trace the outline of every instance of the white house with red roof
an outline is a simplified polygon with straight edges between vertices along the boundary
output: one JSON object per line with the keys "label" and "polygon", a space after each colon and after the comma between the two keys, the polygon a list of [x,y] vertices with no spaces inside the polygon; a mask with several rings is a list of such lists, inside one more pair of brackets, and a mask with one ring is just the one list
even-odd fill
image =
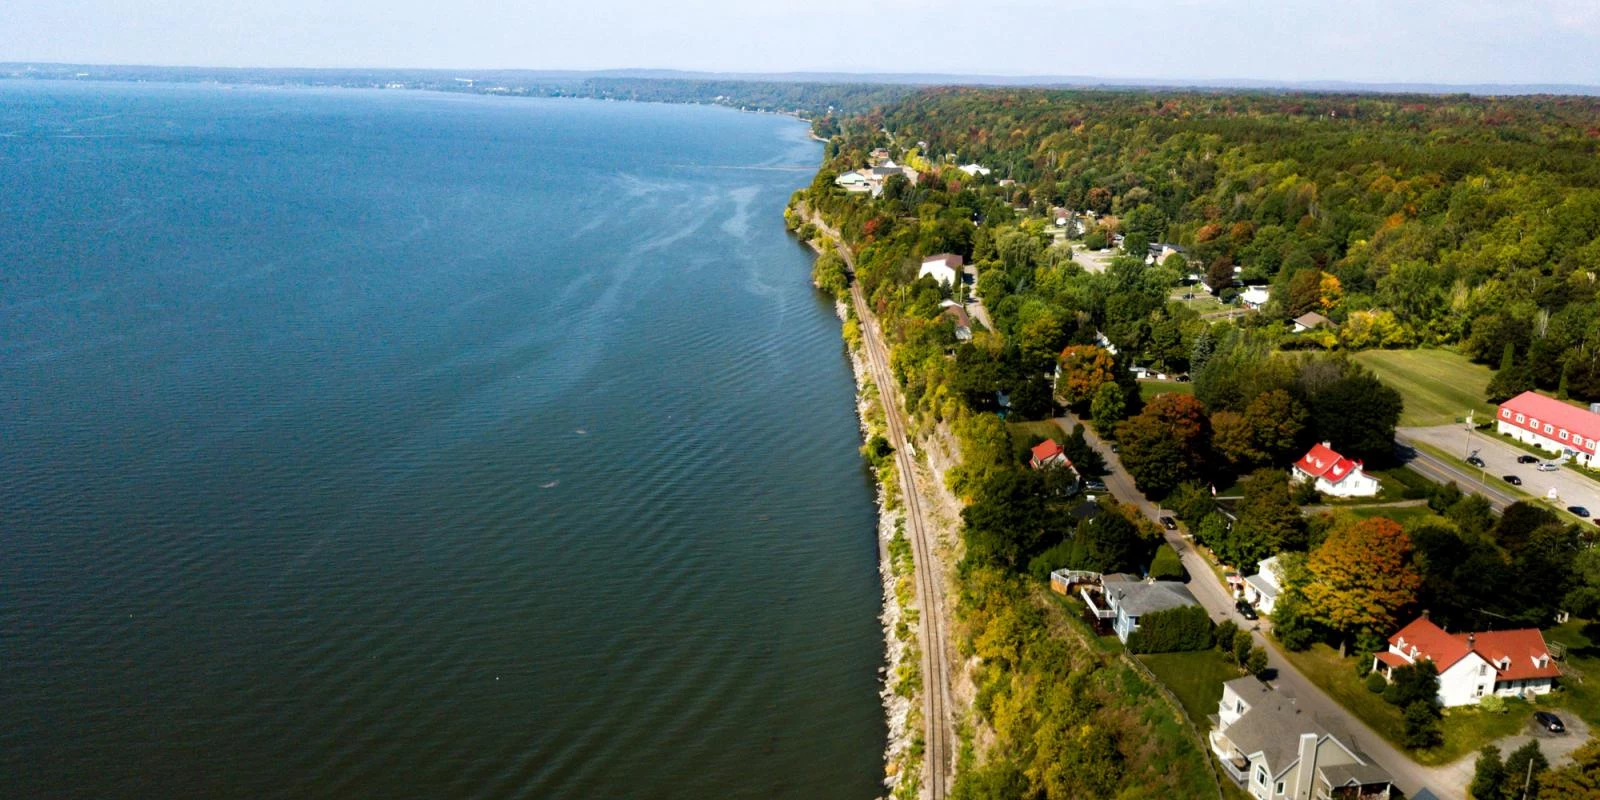
{"label": "white house with red roof", "polygon": [[1072,467],[1070,460],[1066,455],[1063,446],[1058,442],[1048,439],[1032,448],[1032,457],[1030,461],[1030,466],[1035,469],[1050,467]]}
{"label": "white house with red roof", "polygon": [[1389,638],[1389,650],[1375,654],[1374,668],[1388,677],[1394,668],[1428,659],[1439,672],[1439,702],[1446,707],[1474,704],[1487,695],[1512,696],[1549,693],[1560,673],[1550,654],[1540,631],[1534,628],[1500,631],[1449,633],[1422,616]]}
{"label": "white house with red roof", "polygon": [[1364,472],[1362,461],[1345,458],[1331,448],[1328,442],[1322,442],[1312,447],[1292,468],[1292,477],[1297,480],[1314,482],[1318,491],[1326,495],[1341,497],[1371,497],[1376,495],[1380,488],[1380,480]]}
{"label": "white house with red roof", "polygon": [[1600,439],[1600,414],[1534,392],[1528,391],[1502,403],[1497,412],[1497,431],[1560,456],[1564,454],[1583,466],[1589,467],[1596,461],[1597,443]]}

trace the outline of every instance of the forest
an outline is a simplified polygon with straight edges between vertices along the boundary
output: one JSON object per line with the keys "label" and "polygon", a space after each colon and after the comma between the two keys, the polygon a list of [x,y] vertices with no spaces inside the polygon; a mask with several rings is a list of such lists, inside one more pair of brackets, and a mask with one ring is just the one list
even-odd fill
{"label": "forest", "polygon": [[[1590,532],[1529,503],[1495,516],[1481,499],[1415,479],[1403,496],[1427,502],[1432,515],[1422,522],[1301,513],[1316,493],[1289,481],[1287,466],[1318,441],[1376,468],[1391,466],[1403,398],[1349,355],[1370,348],[1446,347],[1497,368],[1490,401],[1536,387],[1573,399],[1600,399],[1600,283],[1600,101],[1590,98],[1499,98],[931,89],[870,113],[819,118],[815,128],[828,139],[823,167],[791,205],[790,224],[809,239],[813,212],[839,233],[854,256],[853,276],[838,258],[819,259],[815,281],[838,294],[853,280],[864,290],[890,341],[892,367],[920,433],[956,442],[961,458],[945,478],[962,503],[962,646],[981,655],[978,715],[999,737],[982,762],[959,776],[955,797],[1067,797],[1088,789],[1148,790],[1134,725],[1096,716],[1097,731],[1119,749],[1103,759],[1123,767],[1092,787],[1052,783],[1035,744],[1049,722],[1005,716],[1021,689],[1068,703],[1075,671],[993,648],[1036,628],[1037,606],[1018,585],[1057,567],[1152,573],[1160,535],[1141,516],[1110,502],[1095,523],[1080,519],[1027,460],[1011,424],[1073,413],[1119,447],[1121,460],[1144,494],[1167,504],[1223,562],[1245,567],[1282,552],[1294,588],[1285,599],[1278,639],[1291,649],[1317,642],[1368,652],[1420,607],[1453,625],[1542,624],[1557,611],[1600,612],[1600,566]],[[884,152],[917,173],[884,178],[879,193],[848,193],[834,184],[835,176],[874,165]],[[922,258],[942,252],[961,255],[976,278],[960,290],[917,275]],[[1437,743],[1437,709],[1397,690],[1407,709],[1407,747]],[[946,305],[975,295],[994,325],[961,338]],[[1181,378],[1180,389],[1147,394],[1132,374],[1135,367]],[[1247,314],[1234,301],[1248,286],[1266,289],[1267,301]],[[1243,496],[1226,519],[1212,495],[1220,488]],[[1289,322],[1311,311],[1333,324],[1297,331]],[[1063,441],[1074,461],[1089,459],[1079,431]]]}

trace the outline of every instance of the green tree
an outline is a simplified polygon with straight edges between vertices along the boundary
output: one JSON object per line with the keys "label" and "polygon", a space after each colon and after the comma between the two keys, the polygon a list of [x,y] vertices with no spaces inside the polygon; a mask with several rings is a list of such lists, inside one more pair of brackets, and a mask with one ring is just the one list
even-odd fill
{"label": "green tree", "polygon": [[1210,422],[1212,430],[1212,446],[1216,453],[1228,462],[1229,466],[1235,470],[1246,469],[1266,460],[1266,453],[1256,447],[1255,427],[1245,415],[1222,409],[1211,415]]}
{"label": "green tree", "polygon": [[1442,742],[1438,708],[1432,702],[1418,701],[1406,707],[1403,717],[1403,742],[1406,747],[1414,749],[1424,749],[1434,747]]}
{"label": "green tree", "polygon": [[1285,550],[1301,550],[1306,546],[1306,527],[1303,518],[1291,499],[1286,474],[1279,470],[1263,469],[1250,474],[1242,483],[1243,497],[1238,506],[1238,518],[1227,543],[1215,551],[1224,562],[1246,567]]}
{"label": "green tree", "polygon": [[1308,415],[1306,409],[1285,390],[1274,389],[1263,392],[1250,401],[1244,413],[1252,426],[1254,446],[1270,459],[1277,460],[1299,455],[1300,438],[1306,427]]}
{"label": "green tree", "polygon": [[1505,784],[1508,798],[1537,798],[1541,796],[1541,785],[1545,775],[1549,771],[1550,764],[1540,747],[1538,740],[1530,740],[1505,757],[1504,767],[1506,778]]}
{"label": "green tree", "polygon": [[1486,745],[1481,751],[1475,763],[1474,775],[1469,788],[1470,796],[1475,800],[1506,800],[1506,772],[1499,748],[1493,745]]}
{"label": "green tree", "polygon": [[1111,433],[1120,422],[1126,418],[1127,413],[1124,389],[1115,383],[1102,384],[1097,390],[1090,407],[1091,416],[1096,429],[1103,433]]}
{"label": "green tree", "polygon": [[1121,456],[1124,465],[1144,492],[1153,497],[1162,498],[1183,481],[1200,473],[1204,466],[1204,451],[1208,427],[1203,407],[1192,396],[1170,393],[1156,396],[1140,414],[1118,425],[1117,438],[1122,448]]}

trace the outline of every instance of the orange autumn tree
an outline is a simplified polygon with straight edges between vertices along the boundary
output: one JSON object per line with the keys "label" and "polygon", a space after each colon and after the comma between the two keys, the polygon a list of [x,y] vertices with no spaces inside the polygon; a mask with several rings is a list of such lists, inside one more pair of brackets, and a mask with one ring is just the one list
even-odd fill
{"label": "orange autumn tree", "polygon": [[1335,526],[1320,546],[1312,551],[1307,562],[1310,579],[1304,589],[1309,617],[1335,631],[1346,641],[1367,632],[1385,637],[1396,628],[1400,611],[1415,603],[1421,577],[1409,561],[1412,548],[1409,537],[1398,523],[1382,516],[1364,520],[1344,522]]}
{"label": "orange autumn tree", "polygon": [[1060,370],[1056,386],[1057,393],[1064,403],[1080,410],[1094,399],[1095,394],[1102,385],[1115,381],[1115,359],[1106,349],[1094,345],[1077,345],[1064,348],[1059,359]]}

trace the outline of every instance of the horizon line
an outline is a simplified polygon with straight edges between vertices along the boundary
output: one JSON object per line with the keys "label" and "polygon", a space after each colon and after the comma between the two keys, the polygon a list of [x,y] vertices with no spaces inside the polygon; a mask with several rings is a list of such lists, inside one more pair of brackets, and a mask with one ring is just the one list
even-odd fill
{"label": "horizon line", "polygon": [[1498,89],[1510,94],[1600,94],[1600,84],[1525,81],[1460,83],[1435,80],[1403,80],[1381,81],[1335,78],[1287,79],[1240,77],[1128,77],[1032,73],[901,72],[811,69],[777,71],[703,70],[668,67],[617,67],[581,69],[517,67],[300,66],[236,66],[193,64],[155,64],[54,61],[0,61],[0,69],[71,68],[259,72],[417,72],[466,75],[477,73],[543,75],[573,77],[624,77],[646,79],[716,80],[878,84],[882,85],[965,86],[1019,88],[1084,87],[1143,88],[1277,89],[1319,91],[1364,90],[1384,93],[1471,94],[1495,94]]}

